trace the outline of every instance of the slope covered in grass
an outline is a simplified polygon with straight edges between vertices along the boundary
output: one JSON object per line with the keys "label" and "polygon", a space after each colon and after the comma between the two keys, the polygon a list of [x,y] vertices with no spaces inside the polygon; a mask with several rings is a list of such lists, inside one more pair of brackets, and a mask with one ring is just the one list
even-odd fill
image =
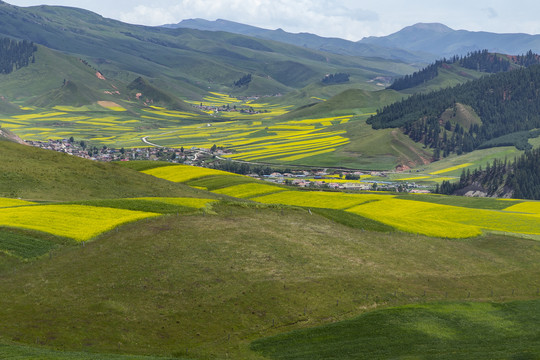
{"label": "slope covered in grass", "polygon": [[[65,154],[40,149],[0,140],[0,162],[2,169],[0,176],[0,196],[13,198],[17,197],[34,200],[81,200],[101,198],[116,198],[158,196],[200,196],[202,192],[180,184],[176,184],[139,173],[133,170],[124,168],[115,164],[97,162],[83,159]],[[199,197],[212,197],[212,195],[203,195]]]}
{"label": "slope covered in grass", "polygon": [[537,242],[494,236],[458,241],[395,233],[379,233],[343,226],[307,211],[257,205],[222,205],[214,206],[215,215],[201,214],[190,216],[169,215],[126,225],[84,246],[64,248],[47,257],[2,272],[0,278],[0,316],[2,320],[0,342],[13,342],[74,351],[127,354],[178,356],[196,359],[225,358],[260,359],[260,355],[249,349],[249,344],[258,338],[347,319],[371,309],[427,300],[489,300],[528,299],[536,297],[536,280],[540,274],[540,246]]}
{"label": "slope covered in grass", "polygon": [[270,359],[344,359],[483,359],[537,359],[540,355],[540,330],[537,325],[540,320],[540,300],[515,302],[504,304],[480,303],[445,303],[412,305],[372,312],[353,319],[317,328],[289,333],[257,341],[252,344],[252,349],[260,352]]}

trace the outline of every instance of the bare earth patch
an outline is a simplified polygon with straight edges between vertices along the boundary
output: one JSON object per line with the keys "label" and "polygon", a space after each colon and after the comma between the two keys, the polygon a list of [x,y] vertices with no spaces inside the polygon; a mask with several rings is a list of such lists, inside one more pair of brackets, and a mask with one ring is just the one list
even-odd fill
{"label": "bare earth patch", "polygon": [[123,108],[122,106],[114,102],[110,101],[100,101],[96,102],[101,106],[110,109],[116,109]]}

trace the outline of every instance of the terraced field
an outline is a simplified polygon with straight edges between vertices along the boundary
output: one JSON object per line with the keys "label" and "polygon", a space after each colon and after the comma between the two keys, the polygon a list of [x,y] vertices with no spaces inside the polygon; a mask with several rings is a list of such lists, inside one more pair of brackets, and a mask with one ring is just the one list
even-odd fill
{"label": "terraced field", "polygon": [[[104,145],[117,148],[148,147],[141,139],[145,137],[154,144],[170,147],[199,148],[210,148],[214,145],[232,150],[235,153],[224,156],[232,159],[248,161],[264,161],[293,163],[309,157],[328,154],[350,143],[345,130],[338,127],[349,122],[353,115],[299,120],[280,121],[275,118],[287,113],[292,107],[248,101],[242,101],[221,93],[212,93],[200,102],[191,101],[193,105],[206,106],[206,114],[202,114],[171,110],[156,106],[152,106],[129,112],[123,107],[117,104],[108,104],[79,107],[57,106],[54,110],[44,111],[27,107],[22,108],[29,113],[0,118],[0,124],[5,128],[15,133],[25,140],[45,141],[49,139],[57,140],[72,137],[87,141],[98,146]],[[221,111],[223,106],[228,106],[232,111]]]}

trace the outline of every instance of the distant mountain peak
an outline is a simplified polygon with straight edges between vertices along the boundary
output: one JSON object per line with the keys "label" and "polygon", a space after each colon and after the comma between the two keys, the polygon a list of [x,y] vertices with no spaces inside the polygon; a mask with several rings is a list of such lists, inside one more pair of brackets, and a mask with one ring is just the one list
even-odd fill
{"label": "distant mountain peak", "polygon": [[447,26],[443,24],[439,23],[418,23],[411,26],[404,28],[402,31],[409,29],[421,30],[425,30],[433,32],[444,33],[445,33],[456,31]]}

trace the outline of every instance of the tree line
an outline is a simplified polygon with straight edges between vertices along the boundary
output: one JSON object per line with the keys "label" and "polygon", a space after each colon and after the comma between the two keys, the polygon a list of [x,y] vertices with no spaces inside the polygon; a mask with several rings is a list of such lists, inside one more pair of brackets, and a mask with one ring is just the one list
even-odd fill
{"label": "tree line", "polygon": [[540,200],[540,147],[539,149],[529,150],[511,162],[496,159],[491,163],[487,164],[485,169],[480,168],[476,169],[472,172],[468,169],[463,171],[458,182],[452,183],[448,181],[443,181],[441,185],[437,185],[435,192],[450,195],[462,195],[468,190],[479,190],[484,192],[489,196],[502,196],[510,194],[512,198],[525,199]]}
{"label": "tree line", "polygon": [[35,62],[34,52],[37,52],[37,47],[34,43],[25,40],[19,41],[7,38],[0,38],[0,74],[9,74],[13,71],[29,65],[31,63]]}
{"label": "tree line", "polygon": [[260,176],[269,175],[277,171],[284,173],[290,173],[293,171],[288,168],[281,170],[277,170],[269,166],[263,165],[255,165],[242,162],[238,162],[228,160],[224,161],[217,161],[213,164],[213,168],[229,172],[243,175],[252,174],[257,174]]}
{"label": "tree line", "polygon": [[439,70],[441,67],[448,66],[452,64],[457,64],[461,67],[487,73],[495,73],[507,71],[511,69],[511,63],[513,62],[518,65],[527,67],[536,64],[540,64],[540,57],[530,51],[524,55],[514,57],[512,62],[506,57],[488,52],[487,50],[470,52],[465,56],[455,56],[449,59],[444,58],[412,74],[397,79],[387,88],[399,91],[411,88],[422,84],[433,79],[439,75]]}
{"label": "tree line", "polygon": [[[488,76],[453,87],[425,94],[417,93],[406,99],[387,106],[368,119],[368,123],[375,129],[399,127],[412,139],[434,149],[435,161],[440,156],[446,156],[452,153],[462,154],[483,147],[499,146],[503,143],[521,146],[525,150],[528,143],[523,141],[524,135],[508,136],[510,134],[529,131],[540,127],[540,65],[533,65],[529,67]],[[448,110],[455,109],[458,104],[469,105],[482,120],[482,124],[473,124],[467,127],[442,122],[441,115]]]}

